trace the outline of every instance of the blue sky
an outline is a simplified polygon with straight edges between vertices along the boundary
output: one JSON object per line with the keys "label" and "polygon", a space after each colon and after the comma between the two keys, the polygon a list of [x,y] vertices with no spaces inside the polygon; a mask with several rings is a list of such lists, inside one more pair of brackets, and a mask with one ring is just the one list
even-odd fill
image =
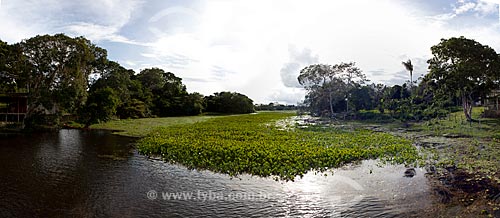
{"label": "blue sky", "polygon": [[191,93],[196,91],[206,95],[219,91],[237,91],[247,95],[259,103],[278,102],[294,104],[304,96],[304,91],[298,86],[296,78],[301,68],[314,63],[336,64],[342,61],[354,61],[373,82],[389,84],[402,83],[409,78],[400,62],[410,59],[414,62],[416,76],[426,73],[426,60],[431,56],[430,47],[438,43],[440,39],[463,35],[490,46],[500,53],[500,19],[498,7],[500,0],[376,0],[335,0],[216,0],[194,1],[174,0],[88,0],[74,1],[52,0],[0,0],[0,39],[12,43],[40,34],[53,34],[62,32],[72,36],[85,36],[98,45],[108,50],[109,58],[137,71],[150,67],[160,67],[181,77]]}

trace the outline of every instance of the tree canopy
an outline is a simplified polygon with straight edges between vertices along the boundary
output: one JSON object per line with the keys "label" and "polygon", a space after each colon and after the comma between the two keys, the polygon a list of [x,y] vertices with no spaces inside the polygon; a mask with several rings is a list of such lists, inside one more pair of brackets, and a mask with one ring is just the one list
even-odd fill
{"label": "tree canopy", "polygon": [[351,89],[358,88],[367,81],[366,77],[359,68],[356,67],[354,62],[342,63],[334,65],[316,64],[308,66],[302,69],[298,77],[298,81],[307,91],[306,102],[317,114],[324,114],[324,111],[328,111],[331,117],[335,113],[343,110],[343,108],[347,108],[349,95],[348,94]]}
{"label": "tree canopy", "polygon": [[493,89],[498,87],[500,72],[499,56],[493,49],[474,40],[463,37],[454,37],[449,39],[442,39],[440,43],[431,48],[433,56],[428,62],[430,72],[427,74],[425,79],[434,82],[437,88],[443,91],[451,94],[461,99],[464,113],[468,120],[472,120],[471,113],[473,104],[473,100],[480,96],[487,94]]}
{"label": "tree canopy", "polygon": [[223,113],[230,114],[235,114],[252,113],[255,111],[253,103],[251,99],[244,95],[239,93],[233,92],[219,92],[209,96],[205,97],[206,107],[207,112]]}
{"label": "tree canopy", "polygon": [[105,51],[94,46],[87,40],[81,37],[76,38],[72,38],[62,34],[58,34],[53,36],[49,35],[37,36],[21,42],[19,46],[25,59],[25,63],[26,67],[19,77],[24,77],[29,94],[29,103],[25,121],[30,126],[32,117],[48,113],[55,114],[57,118],[66,113],[76,113],[77,110],[84,105],[87,97],[88,77],[98,70],[99,65],[98,60],[105,60],[106,55]]}

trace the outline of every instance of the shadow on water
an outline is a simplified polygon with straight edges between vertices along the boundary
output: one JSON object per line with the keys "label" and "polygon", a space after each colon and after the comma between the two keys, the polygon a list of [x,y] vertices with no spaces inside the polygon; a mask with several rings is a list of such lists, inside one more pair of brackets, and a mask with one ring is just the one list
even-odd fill
{"label": "shadow on water", "polygon": [[429,186],[422,170],[418,169],[415,178],[403,178],[404,166],[395,166],[377,167],[377,161],[364,161],[360,164],[344,167],[327,176],[311,172],[293,182],[277,182],[270,178],[262,178],[245,175],[235,178],[206,171],[188,170],[184,167],[150,159],[137,153],[132,147],[133,139],[113,135],[106,131],[61,130],[57,133],[0,136],[0,217],[198,217],[202,216],[237,217],[282,217],[286,216],[299,217],[394,217],[424,208],[431,204]]}

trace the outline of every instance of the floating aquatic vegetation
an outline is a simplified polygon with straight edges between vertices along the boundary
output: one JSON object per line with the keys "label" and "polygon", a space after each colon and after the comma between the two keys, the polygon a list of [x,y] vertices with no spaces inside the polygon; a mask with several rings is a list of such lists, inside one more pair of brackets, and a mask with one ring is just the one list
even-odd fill
{"label": "floating aquatic vegetation", "polygon": [[284,132],[282,127],[268,124],[292,117],[294,113],[279,113],[268,112],[255,114],[224,117],[197,123],[159,128],[138,142],[138,148],[141,153],[148,155],[160,155],[163,160],[173,163],[179,163],[193,169],[206,169],[235,176],[244,173],[265,177],[274,175],[276,179],[292,180],[297,176],[301,176],[311,170],[323,171],[329,168],[339,167],[343,164],[362,159],[379,159],[400,163],[413,163],[418,157],[417,151],[412,145],[411,141],[384,133],[378,133],[366,130],[346,131],[315,125],[310,128],[288,128]]}

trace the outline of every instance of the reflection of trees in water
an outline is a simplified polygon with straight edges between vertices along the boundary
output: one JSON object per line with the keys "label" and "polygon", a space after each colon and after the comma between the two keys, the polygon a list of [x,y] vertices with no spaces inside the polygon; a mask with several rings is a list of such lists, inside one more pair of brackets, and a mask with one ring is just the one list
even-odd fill
{"label": "reflection of trees in water", "polygon": [[96,193],[106,193],[103,191],[95,191],[96,187],[106,190],[110,179],[106,175],[113,176],[115,169],[112,160],[99,158],[98,155],[102,152],[114,154],[115,149],[119,153],[128,154],[130,139],[116,136],[111,134],[91,131],[85,132],[77,130],[61,130],[57,132],[39,133],[2,137],[0,141],[0,172],[2,176],[0,180],[0,194],[10,201],[0,201],[0,207],[12,212],[12,217],[49,217],[58,216],[62,214],[85,215],[94,214],[92,204],[100,197]]}

